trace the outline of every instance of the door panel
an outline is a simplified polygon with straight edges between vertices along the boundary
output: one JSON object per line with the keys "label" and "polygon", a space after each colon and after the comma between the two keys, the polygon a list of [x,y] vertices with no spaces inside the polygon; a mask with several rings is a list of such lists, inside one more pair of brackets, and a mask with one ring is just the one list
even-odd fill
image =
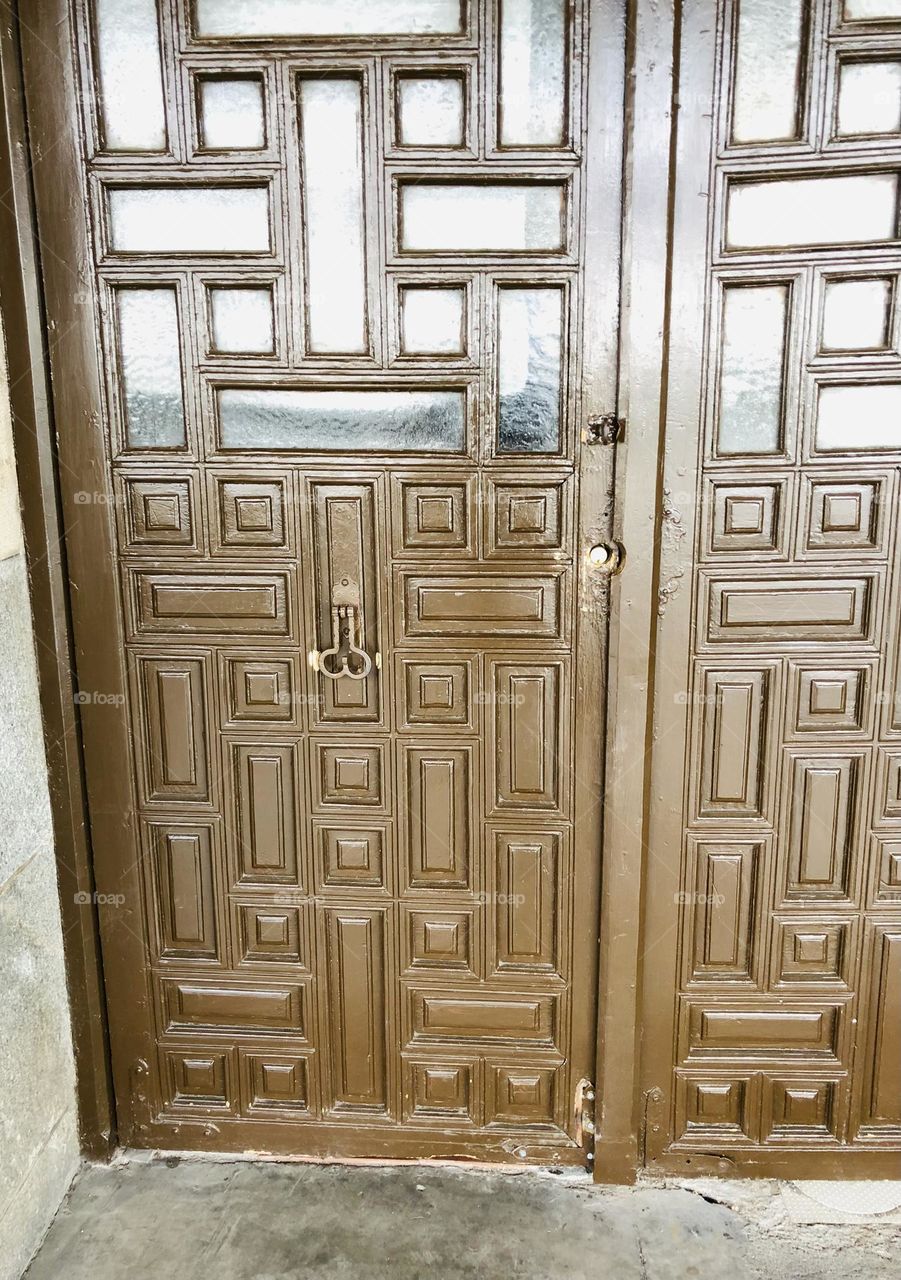
{"label": "door panel", "polygon": [[[125,1141],[143,1145],[361,1155],[446,1155],[568,1163],[585,1161],[576,1090],[595,1075],[605,580],[585,576],[584,551],[608,533],[613,453],[582,441],[584,415],[610,410],[615,383],[624,43],[620,4],[386,3],[237,7],[225,0],[59,0],[55,24],[27,34],[29,79],[50,46],[72,45],[60,98],[34,100],[35,130],[56,130],[80,204],[61,213],[54,182],[37,183],[51,320],[69,304],[59,263],[79,259],[85,282],[80,309],[53,357],[54,383],[82,401],[60,443],[64,503],[85,521],[69,545],[80,669],[99,692],[129,672],[113,730],[86,698],[83,723],[99,886],[129,885],[123,915],[103,919],[118,1109]],[[129,848],[116,817],[137,813],[144,853]],[[88,377],[74,351],[96,348]]]}

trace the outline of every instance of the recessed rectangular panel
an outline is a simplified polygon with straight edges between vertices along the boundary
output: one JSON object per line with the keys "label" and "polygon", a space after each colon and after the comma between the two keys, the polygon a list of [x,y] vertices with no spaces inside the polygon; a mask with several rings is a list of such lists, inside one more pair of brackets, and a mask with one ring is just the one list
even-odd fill
{"label": "recessed rectangular panel", "polygon": [[874,136],[898,133],[901,129],[901,60],[885,60],[851,61],[840,62],[837,114],[837,133],[838,137]]}
{"label": "recessed rectangular panel", "polygon": [[561,181],[487,183],[411,181],[402,183],[399,190],[400,210],[399,246],[402,251],[420,253],[486,253],[497,252],[534,253],[559,253],[566,249],[566,185]]}
{"label": "recessed rectangular panel", "polygon": [[499,54],[499,142],[502,147],[560,147],[566,141],[567,87],[567,0],[501,0]]}
{"label": "recessed rectangular panel", "polygon": [[216,888],[212,828],[205,825],[187,825],[171,823],[150,823],[148,829],[153,852],[161,938],[161,956],[169,958],[218,960],[219,947],[216,911]]}
{"label": "recessed rectangular panel", "polygon": [[746,642],[772,645],[776,641],[802,640],[866,640],[869,636],[876,581],[870,576],[790,579],[783,575],[764,579],[707,580],[707,639],[711,642]]}
{"label": "recessed rectangular panel", "polygon": [[494,718],[493,753],[489,802],[493,810],[509,812],[537,809],[553,810],[565,807],[564,780],[567,775],[564,758],[563,735],[564,708],[563,703],[564,670],[560,663],[499,662],[489,665],[487,696]]}
{"label": "recessed rectangular panel", "polygon": [[475,801],[471,747],[436,746],[425,747],[403,747],[404,812],[406,817],[406,861],[408,881],[412,888],[471,888],[474,807]]}
{"label": "recessed rectangular panel", "polygon": [[698,843],[696,847],[695,884],[691,902],[691,923],[690,970],[692,979],[698,981],[750,981],[754,975],[761,900],[760,896],[765,846],[761,843],[723,840]]}
{"label": "recessed rectangular panel", "polygon": [[148,801],[206,801],[209,797],[209,751],[205,687],[204,661],[198,658],[154,658],[139,658],[140,695],[145,727],[145,773]]}
{"label": "recessed rectangular panel", "polygon": [[404,577],[404,603],[407,634],[412,636],[535,637],[552,637],[558,634],[561,623],[561,577],[557,575],[503,576],[443,577],[410,574]]}
{"label": "recessed rectangular panel", "polygon": [[326,1006],[330,1037],[332,1105],[337,1111],[386,1111],[388,1097],[386,1034],[386,913],[378,909],[342,907],[323,910],[326,947]]}
{"label": "recessed rectangular panel", "polygon": [[525,831],[497,831],[494,836],[495,932],[494,963],[496,972],[544,972],[559,971],[562,959],[560,955],[561,929],[559,890],[561,871],[561,838],[556,833]]}
{"label": "recessed rectangular panel", "polygon": [[869,1009],[869,1041],[866,1054],[863,1121],[867,1127],[877,1131],[891,1127],[896,1134],[901,1125],[901,1020],[897,1012],[901,1004],[901,929],[892,924],[877,924],[873,930],[873,958],[868,1005]]}
{"label": "recessed rectangular panel", "polygon": [[814,442],[820,452],[847,453],[901,451],[901,382],[880,382],[865,384],[823,384],[819,386]]}
{"label": "recessed rectangular panel", "polygon": [[111,252],[119,254],[180,254],[201,256],[228,253],[263,254],[272,252],[268,186],[147,186],[143,187],[108,187],[107,192]]}
{"label": "recessed rectangular panel", "polygon": [[789,141],[798,138],[801,124],[800,109],[803,99],[799,91],[803,52],[805,0],[740,0],[734,39],[735,43],[732,115],[732,141],[739,144],[773,141]]}
{"label": "recessed rectangular panel", "polygon": [[177,291],[174,286],[149,288],[122,287],[114,290],[122,411],[126,441],[129,448],[185,448],[186,430]]}
{"label": "recessed rectangular panel", "polygon": [[719,455],[770,454],[779,452],[783,445],[786,345],[790,287],[787,283],[761,286],[731,285],[723,290],[722,347],[719,384],[716,448]]}
{"label": "recessed rectangular panel", "polygon": [[245,387],[220,389],[217,394],[220,439],[223,449],[383,452],[458,452],[464,449],[466,430],[465,393],[461,390],[387,390],[380,388],[353,391],[335,390],[306,390]]}
{"label": "recessed rectangular panel", "polygon": [[550,453],[559,449],[561,432],[563,314],[564,292],[558,288],[524,288],[502,287],[498,295],[498,451],[502,453]]}
{"label": "recessed rectangular panel", "polygon": [[786,897],[795,900],[846,898],[853,892],[853,863],[857,838],[856,822],[862,766],[860,757],[850,756],[795,757],[788,760],[787,789],[785,811],[788,830]]}
{"label": "recessed rectangular panel", "polygon": [[701,819],[760,819],[765,816],[766,802],[767,738],[773,677],[772,669],[706,670],[699,690],[703,700],[702,760],[698,814]]}
{"label": "recessed rectangular panel", "polygon": [[461,0],[367,0],[363,3],[359,0],[255,0],[251,5],[244,0],[197,0],[195,7],[195,30],[200,38],[306,36],[352,36],[456,34],[462,30]]}
{"label": "recessed rectangular panel", "polygon": [[452,1041],[467,1043],[473,1040],[529,1043],[553,1047],[558,1013],[556,997],[552,995],[527,995],[495,993],[478,996],[474,993],[412,989],[410,993],[412,1008],[413,1041]]}
{"label": "recessed rectangular panel", "polygon": [[103,148],[108,151],[162,152],[167,148],[167,131],[163,89],[163,73],[156,0],[94,0],[96,33],[95,44],[100,94]]}
{"label": "recessed rectangular panel", "polygon": [[898,175],[894,171],[830,177],[803,177],[777,180],[733,182],[728,190],[726,247],[731,250],[781,249],[793,246],[812,247],[892,241],[898,236]]}
{"label": "recessed rectangular panel", "polygon": [[231,747],[231,773],[235,796],[236,818],[235,834],[237,847],[239,881],[300,885],[300,833],[298,829],[296,746],[289,744],[284,745],[266,744],[254,745],[239,743]]}
{"label": "recessed rectangular panel", "polygon": [[361,79],[321,76],[300,78],[298,87],[302,157],[306,269],[307,334],[309,350],[314,353],[362,353],[368,349],[363,171],[363,87]]}
{"label": "recessed rectangular panel", "polygon": [[134,574],[138,631],[196,634],[216,633],[242,635],[257,634],[286,635],[288,631],[288,574],[275,574],[263,576],[244,574],[216,575],[148,573]]}
{"label": "recessed rectangular panel", "polygon": [[836,1058],[841,1009],[837,1005],[827,1005],[792,1009],[780,1008],[717,1007],[693,1002],[687,1009],[687,1045],[690,1057],[713,1055],[734,1057],[787,1056],[806,1056],[832,1059]]}
{"label": "recessed rectangular panel", "polygon": [[207,1030],[303,1035],[305,1031],[306,988],[299,985],[272,985],[265,988],[240,987],[178,979],[165,980],[161,982],[166,1029],[170,1032]]}

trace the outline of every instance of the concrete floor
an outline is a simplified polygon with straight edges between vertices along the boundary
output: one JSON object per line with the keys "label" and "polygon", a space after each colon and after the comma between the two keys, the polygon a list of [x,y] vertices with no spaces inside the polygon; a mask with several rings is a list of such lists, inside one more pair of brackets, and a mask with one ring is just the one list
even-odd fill
{"label": "concrete floor", "polygon": [[896,1225],[800,1226],[786,1217],[777,1184],[713,1184],[597,1189],[579,1175],[485,1173],[442,1167],[360,1167],[140,1158],[82,1170],[27,1275],[29,1280],[282,1280],[297,1277],[354,1277],[358,1280],[580,1280],[591,1277],[607,1280],[745,1280],[754,1276],[773,1280],[874,1280],[901,1275],[901,1229]]}

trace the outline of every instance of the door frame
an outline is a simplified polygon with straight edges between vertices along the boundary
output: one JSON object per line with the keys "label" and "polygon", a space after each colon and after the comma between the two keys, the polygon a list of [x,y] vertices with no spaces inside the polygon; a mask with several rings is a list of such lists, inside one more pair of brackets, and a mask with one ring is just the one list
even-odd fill
{"label": "door frame", "polygon": [[[628,422],[624,443],[617,446],[614,536],[627,548],[628,568],[612,585],[610,599],[600,935],[595,1181],[630,1183],[643,1163],[642,1119],[648,1102],[639,1093],[642,1014],[643,926],[650,798],[648,765],[653,725],[653,663],[663,503],[662,481],[672,209],[672,172],[680,0],[629,0],[626,12],[625,146],[618,404],[609,408]],[[60,178],[75,156],[67,154],[67,77],[73,73],[64,34],[45,5],[42,12],[4,24],[0,36],[3,139],[0,176],[7,199],[0,201],[0,293],[8,353],[14,434],[31,589],[77,1072],[79,1127],[84,1155],[107,1158],[117,1144],[110,1038],[105,991],[117,982],[115,971],[104,976],[92,852],[82,760],[82,730],[75,701],[74,644],[63,529],[71,540],[110,515],[98,504],[75,505],[72,493],[61,493],[56,472],[55,421],[78,420],[65,387],[51,388],[43,298],[56,282],[42,282],[33,183],[63,212],[72,192]],[[41,89],[48,99],[43,137],[28,129],[23,84],[53,57],[63,76]],[[80,655],[83,676],[117,669],[121,659],[100,647]],[[122,911],[106,920],[122,946],[142,945]],[[78,306],[78,290],[57,285],[54,316]],[[62,326],[55,341],[78,342],[80,325]],[[110,739],[109,767],[121,769],[125,754]],[[55,156],[53,168],[30,165],[32,151]],[[78,251],[68,282],[87,266],[87,253]],[[113,815],[94,812],[94,827],[118,825]],[[619,128],[599,145],[620,146]],[[59,126],[52,138],[47,125],[55,116]],[[139,1097],[140,1080],[128,1085]],[[127,992],[116,1003],[127,1008]]]}

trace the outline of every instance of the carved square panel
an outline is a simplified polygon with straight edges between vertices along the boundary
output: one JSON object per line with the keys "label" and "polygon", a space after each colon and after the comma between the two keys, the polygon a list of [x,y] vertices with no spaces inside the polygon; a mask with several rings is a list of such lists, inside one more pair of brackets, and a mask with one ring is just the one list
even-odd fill
{"label": "carved square panel", "polygon": [[846,737],[869,737],[872,731],[873,705],[872,687],[875,675],[875,663],[869,662],[840,665],[791,660],[789,664],[788,736],[806,739],[819,734]]}
{"label": "carved square panel", "polygon": [[540,1126],[555,1124],[559,1070],[556,1066],[533,1065],[526,1063],[490,1063],[486,1063],[486,1123],[491,1125]]}
{"label": "carved square panel", "polygon": [[839,1085],[837,1081],[764,1077],[761,1140],[766,1142],[807,1143],[825,1140],[834,1141],[838,1138],[837,1127],[839,1120],[838,1097]]}
{"label": "carved square panel", "polygon": [[133,553],[150,553],[157,555],[169,552],[185,554],[203,550],[202,527],[193,473],[165,479],[126,474],[118,476],[116,488],[123,507],[123,549]]}
{"label": "carved square panel", "polygon": [[704,497],[704,531],[706,554],[712,557],[743,556],[750,552],[779,558],[786,554],[786,527],[791,495],[791,478],[781,477],[765,483],[749,483],[739,480],[713,478],[707,481]]}
{"label": "carved square panel", "polygon": [[430,657],[411,657],[401,654],[398,659],[398,680],[403,700],[401,728],[408,730],[427,729],[432,731],[447,727],[455,732],[473,730],[475,726],[475,700],[477,696],[477,668],[474,658],[450,656],[440,661]]}
{"label": "carved square panel", "polygon": [[390,866],[389,855],[389,837],[387,829],[381,826],[314,822],[314,842],[318,883],[321,889],[345,892],[357,889],[368,895],[375,889],[386,889]]}
{"label": "carved square panel", "polygon": [[247,550],[255,553],[264,548],[267,554],[289,554],[293,548],[292,510],[290,480],[285,476],[236,477],[232,475],[213,474],[210,478],[210,504],[213,514],[214,552],[227,555],[239,554]]}
{"label": "carved square panel", "polygon": [[221,685],[224,697],[224,721],[227,726],[260,723],[294,725],[298,722],[299,701],[296,659],[291,656],[270,656],[220,653]]}
{"label": "carved square panel", "polygon": [[855,954],[853,921],[846,919],[824,919],[811,916],[777,919],[774,923],[772,966],[772,984],[774,988],[800,986],[811,983],[847,987]]}
{"label": "carved square panel", "polygon": [[401,527],[396,532],[396,553],[420,553],[439,552],[469,555],[475,555],[475,478],[462,476],[440,481],[428,482],[401,477],[394,477],[395,513]]}
{"label": "carved square panel", "polygon": [[678,1073],[676,1085],[676,1137],[679,1142],[718,1143],[743,1142],[756,1140],[758,1091],[756,1080],[748,1077],[706,1076],[700,1077]]}
{"label": "carved square panel", "polygon": [[231,1050],[198,1048],[190,1050],[164,1050],[162,1054],[163,1064],[163,1082],[167,1095],[167,1109],[192,1110],[213,1110],[226,1112],[232,1109],[234,1081],[234,1055]]}
{"label": "carved square panel", "polygon": [[404,1119],[410,1121],[472,1125],[480,1122],[479,1087],[479,1064],[475,1061],[439,1060],[424,1060],[405,1056],[403,1061],[405,1110]]}
{"label": "carved square panel", "polygon": [[887,508],[892,489],[886,476],[851,477],[839,479],[805,476],[804,480],[803,521],[799,536],[801,540],[800,555],[831,557],[837,552],[844,552],[884,554],[886,550]]}
{"label": "carved square panel", "polygon": [[270,902],[234,902],[236,960],[239,965],[277,963],[310,968],[311,957],[309,951],[309,929],[301,906]]}
{"label": "carved square panel", "polygon": [[885,839],[875,836],[872,842],[870,882],[870,901],[872,905],[880,905],[901,906],[901,839]]}
{"label": "carved square panel", "polygon": [[388,794],[385,775],[385,748],[383,744],[366,744],[351,742],[345,744],[317,741],[312,744],[312,766],[314,802],[320,808],[344,807],[383,808]]}
{"label": "carved square panel", "polygon": [[293,1118],[314,1114],[317,1109],[314,1092],[314,1064],[312,1056],[242,1051],[240,1055],[241,1089],[241,1104],[243,1113],[250,1116],[264,1117],[272,1113],[289,1113]]}
{"label": "carved square panel", "polygon": [[562,551],[566,545],[569,511],[569,486],[564,478],[503,479],[487,477],[487,553],[492,556],[505,556],[517,552],[541,553]]}
{"label": "carved square panel", "polygon": [[403,938],[405,970],[446,972],[456,977],[479,977],[478,946],[478,920],[475,908],[443,909],[429,907],[417,908],[405,908]]}

